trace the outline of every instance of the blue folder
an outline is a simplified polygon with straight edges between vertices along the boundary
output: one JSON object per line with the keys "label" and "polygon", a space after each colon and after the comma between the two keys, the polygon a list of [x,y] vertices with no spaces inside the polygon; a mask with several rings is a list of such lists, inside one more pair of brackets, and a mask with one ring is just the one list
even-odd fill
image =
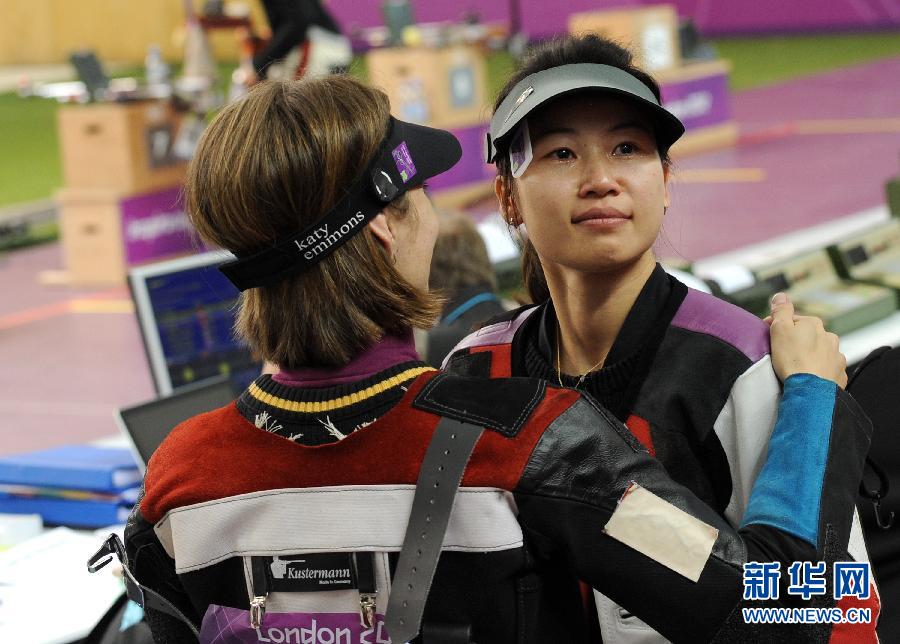
{"label": "blue folder", "polygon": [[141,474],[130,450],[89,445],[71,445],[61,447],[0,457],[0,483],[87,490],[114,493],[133,487],[141,481]]}
{"label": "blue folder", "polygon": [[79,528],[96,528],[125,523],[131,509],[130,505],[117,500],[105,501],[84,500],[38,497],[20,497],[0,493],[0,513],[21,514],[40,514],[46,525],[62,525]]}

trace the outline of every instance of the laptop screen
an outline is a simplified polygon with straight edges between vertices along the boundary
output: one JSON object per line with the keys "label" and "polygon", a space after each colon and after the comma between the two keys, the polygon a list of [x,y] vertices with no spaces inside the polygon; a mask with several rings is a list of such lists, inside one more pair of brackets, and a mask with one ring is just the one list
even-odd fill
{"label": "laptop screen", "polygon": [[79,78],[84,84],[89,93],[96,98],[97,90],[102,90],[107,88],[109,84],[109,79],[94,51],[90,50],[76,51],[70,55],[70,62],[75,68]]}
{"label": "laptop screen", "polygon": [[159,395],[167,395],[185,386],[221,375],[229,376],[236,390],[244,389],[261,372],[261,364],[253,359],[249,349],[234,338],[233,327],[239,292],[215,267],[231,256],[219,251],[174,260],[136,267],[129,272],[129,282],[156,390]]}
{"label": "laptop screen", "polygon": [[236,392],[229,378],[223,376],[200,384],[184,388],[177,393],[145,403],[119,409],[117,413],[120,428],[132,445],[139,464],[144,467],[152,454],[172,429],[180,423],[195,415],[227,405],[234,399]]}

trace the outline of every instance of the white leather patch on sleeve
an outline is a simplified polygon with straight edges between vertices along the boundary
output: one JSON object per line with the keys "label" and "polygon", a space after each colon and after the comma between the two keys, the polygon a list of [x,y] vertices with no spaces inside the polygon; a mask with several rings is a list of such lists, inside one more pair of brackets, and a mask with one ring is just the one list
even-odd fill
{"label": "white leather patch on sleeve", "polygon": [[616,509],[603,531],[613,538],[691,580],[697,582],[708,559],[718,535],[718,530],[685,512],[636,483],[632,483],[620,499]]}

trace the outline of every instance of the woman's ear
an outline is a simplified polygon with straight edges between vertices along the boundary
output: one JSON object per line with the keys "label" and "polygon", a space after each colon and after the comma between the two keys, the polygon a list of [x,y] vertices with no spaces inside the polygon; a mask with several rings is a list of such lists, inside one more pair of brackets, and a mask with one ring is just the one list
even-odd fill
{"label": "woman's ear", "polygon": [[368,224],[369,228],[388,253],[389,256],[393,256],[395,251],[394,247],[395,243],[395,237],[390,227],[387,215],[382,211],[371,220]]}
{"label": "woman's ear", "polygon": [[512,193],[511,187],[507,185],[503,177],[497,176],[494,183],[494,190],[500,206],[501,214],[507,224],[514,227],[518,227],[521,223]]}
{"label": "woman's ear", "polygon": [[667,210],[670,205],[669,183],[670,175],[670,164],[664,164],[663,168],[664,176],[664,209]]}

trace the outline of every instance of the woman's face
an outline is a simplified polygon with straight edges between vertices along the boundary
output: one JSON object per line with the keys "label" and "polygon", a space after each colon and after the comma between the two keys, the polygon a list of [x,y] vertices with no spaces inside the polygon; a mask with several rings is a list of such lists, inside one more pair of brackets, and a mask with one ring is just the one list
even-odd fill
{"label": "woman's face", "polygon": [[661,163],[650,121],[627,101],[594,95],[582,95],[555,101],[528,117],[533,159],[522,176],[515,180],[517,209],[546,272],[554,266],[591,273],[621,268],[635,262],[649,252],[657,236],[668,201],[667,183],[668,171]]}
{"label": "woman's face", "polygon": [[438,216],[430,199],[424,189],[415,189],[408,193],[411,204],[410,212],[403,216],[390,218],[390,226],[395,240],[394,244],[395,266],[402,276],[415,286],[427,291],[431,260],[438,233],[439,223]]}

